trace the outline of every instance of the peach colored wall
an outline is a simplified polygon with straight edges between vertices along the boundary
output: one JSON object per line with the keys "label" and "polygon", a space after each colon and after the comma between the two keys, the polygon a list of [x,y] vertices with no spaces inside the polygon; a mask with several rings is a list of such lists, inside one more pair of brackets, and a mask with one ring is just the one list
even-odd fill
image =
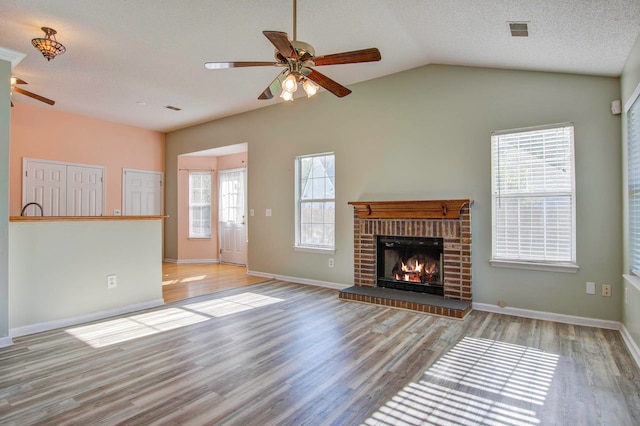
{"label": "peach colored wall", "polygon": [[[218,171],[245,167],[248,156],[246,152],[231,155],[207,157],[183,156],[178,156],[178,170],[178,186],[178,250],[178,261],[201,260],[213,261],[219,259],[218,250],[218,228],[217,224],[218,212],[217,204],[218,196]],[[216,171],[212,175],[212,207],[211,211],[212,235],[210,239],[189,239],[189,221],[189,170],[200,171],[213,169]]]}
{"label": "peach colored wall", "polygon": [[[218,170],[226,170],[239,168],[246,167],[248,155],[246,151],[245,153],[240,153],[222,156],[218,156]],[[243,165],[243,161],[245,162]]]}
{"label": "peach colored wall", "polygon": [[218,157],[178,156],[178,225],[178,261],[191,260],[199,260],[212,261],[218,259],[217,210],[217,174],[212,171],[212,192],[211,196],[212,200],[211,216],[212,232],[211,238],[205,238],[189,239],[189,170],[196,171],[217,170],[217,166]]}
{"label": "peach colored wall", "polygon": [[15,107],[11,109],[10,148],[10,215],[20,215],[22,203],[22,161],[24,157],[82,164],[104,166],[106,179],[105,215],[112,215],[115,208],[122,209],[122,168],[164,172],[164,150],[165,134],[157,132],[58,111],[49,107],[39,107],[16,103]]}

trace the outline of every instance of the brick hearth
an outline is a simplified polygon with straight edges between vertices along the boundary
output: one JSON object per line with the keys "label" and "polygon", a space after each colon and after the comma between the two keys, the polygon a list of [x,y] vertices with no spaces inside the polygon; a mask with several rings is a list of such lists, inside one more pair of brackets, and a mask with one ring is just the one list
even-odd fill
{"label": "brick hearth", "polygon": [[[470,206],[473,200],[431,200],[425,201],[355,202],[350,202],[354,207],[354,286],[376,287],[376,236],[403,236],[443,238],[444,248],[443,264],[444,272],[444,298],[472,302],[472,273],[471,254],[472,240]],[[449,313],[434,304],[432,308],[422,306],[415,310],[445,315]],[[384,305],[412,309],[412,303],[399,303],[384,301]],[[339,295],[344,299],[354,300],[347,291]],[[448,316],[461,317],[459,312]],[[463,316],[470,310],[464,309]]]}

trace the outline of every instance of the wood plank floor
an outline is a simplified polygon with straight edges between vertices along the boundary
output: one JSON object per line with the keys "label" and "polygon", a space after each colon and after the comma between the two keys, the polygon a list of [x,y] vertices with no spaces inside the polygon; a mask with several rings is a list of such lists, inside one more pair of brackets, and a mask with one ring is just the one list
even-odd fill
{"label": "wood plank floor", "polygon": [[247,267],[225,264],[185,264],[163,263],[162,267],[163,279],[163,298],[165,302],[172,302],[231,288],[263,282],[268,279],[247,275]]}
{"label": "wood plank floor", "polygon": [[141,425],[181,424],[190,425],[472,425],[640,425],[640,375],[618,332],[474,311],[459,320],[339,300],[338,291],[271,280],[177,302],[154,309],[74,327],[17,338],[13,347],[0,349],[0,425],[111,425],[118,424]]}

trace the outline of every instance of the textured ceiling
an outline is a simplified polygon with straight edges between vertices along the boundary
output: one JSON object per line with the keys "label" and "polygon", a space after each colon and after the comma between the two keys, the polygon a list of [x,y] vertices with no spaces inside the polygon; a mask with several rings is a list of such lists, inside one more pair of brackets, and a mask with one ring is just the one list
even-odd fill
{"label": "textured ceiling", "polygon": [[[29,82],[24,88],[56,101],[56,106],[50,107],[19,94],[12,96],[17,107],[26,103],[163,132],[269,105],[280,100],[258,101],[257,97],[276,76],[280,69],[271,67],[206,70],[203,65],[205,61],[269,61],[273,59],[273,47],[262,34],[263,30],[284,31],[292,35],[292,0],[135,0],[55,0],[0,0],[0,46],[28,54],[14,69],[14,75]],[[640,30],[640,0],[483,0],[298,0],[298,39],[313,45],[318,55],[375,47],[381,51],[382,62],[321,67],[321,72],[345,86],[431,63],[618,76]],[[48,63],[31,45],[31,38],[43,36],[42,25],[57,29],[57,39],[66,46],[67,52]],[[510,37],[508,21],[528,21],[529,38]],[[177,112],[166,109],[167,104],[183,109]]]}

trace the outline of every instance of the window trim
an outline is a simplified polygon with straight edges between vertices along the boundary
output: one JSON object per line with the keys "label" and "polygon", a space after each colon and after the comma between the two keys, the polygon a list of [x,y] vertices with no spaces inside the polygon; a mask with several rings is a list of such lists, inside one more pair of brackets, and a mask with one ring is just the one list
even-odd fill
{"label": "window trim", "polygon": [[[491,133],[491,182],[492,202],[491,206],[492,214],[492,227],[491,231],[492,239],[492,249],[490,261],[491,266],[496,267],[554,272],[576,273],[579,268],[577,261],[576,230],[577,226],[576,215],[576,181],[575,174],[576,170],[575,151],[575,127],[573,122],[563,122],[536,126],[526,127],[496,131]],[[494,181],[496,174],[498,165],[494,163],[494,137],[497,136],[569,127],[573,127],[572,154],[572,186],[570,194],[571,196],[571,255],[572,259],[569,261],[549,261],[514,259],[496,258],[495,255],[497,238],[496,233],[496,224],[497,218],[496,203],[499,196],[494,186]],[[554,194],[552,191],[544,192],[544,196],[550,196]],[[523,192],[513,198],[520,198],[526,194]],[[557,193],[556,191],[555,195],[567,195],[567,192]]]}
{"label": "window trim", "polygon": [[[212,182],[213,178],[211,172],[195,171],[190,171],[188,181],[188,191],[189,195],[188,204],[188,209],[189,213],[188,218],[188,240],[193,240],[212,239],[212,218],[211,220],[212,203],[211,199],[212,195]],[[209,235],[199,234],[194,234],[192,231],[192,175],[200,175],[205,176],[207,175],[211,177],[209,188],[210,197],[209,206],[210,215],[209,220],[209,228],[210,230]],[[199,207],[207,206],[205,204],[200,204]]]}
{"label": "window trim", "polygon": [[[300,195],[301,188],[300,183],[301,178],[300,173],[300,168],[302,159],[332,155],[334,159],[334,166],[336,157],[335,152],[330,151],[320,153],[296,156],[294,162],[294,197],[295,209],[294,217],[295,237],[293,249],[297,252],[329,254],[334,254],[336,246],[335,241],[336,236],[335,223],[335,216],[334,219],[334,242],[333,246],[326,246],[303,244],[300,243],[301,235],[301,209],[302,199]],[[312,202],[333,201],[335,208],[336,203],[335,191],[333,199],[313,199]],[[336,177],[334,174],[334,187]],[[307,203],[309,200],[305,200]]]}
{"label": "window trim", "polygon": [[[629,144],[631,140],[629,133],[630,123],[630,119],[629,114],[632,107],[638,102],[640,101],[640,82],[625,104],[624,109],[626,124],[627,137],[626,142],[627,170],[626,176],[625,189],[627,192],[627,232],[629,236],[627,241],[628,259],[629,274],[636,277],[640,277],[640,270],[634,269],[632,253],[632,246],[631,219],[632,215],[631,212],[632,204],[629,195],[631,191],[629,186],[631,173],[629,150]],[[640,140],[640,133],[637,138]],[[640,103],[639,103],[637,108],[640,108]]]}

